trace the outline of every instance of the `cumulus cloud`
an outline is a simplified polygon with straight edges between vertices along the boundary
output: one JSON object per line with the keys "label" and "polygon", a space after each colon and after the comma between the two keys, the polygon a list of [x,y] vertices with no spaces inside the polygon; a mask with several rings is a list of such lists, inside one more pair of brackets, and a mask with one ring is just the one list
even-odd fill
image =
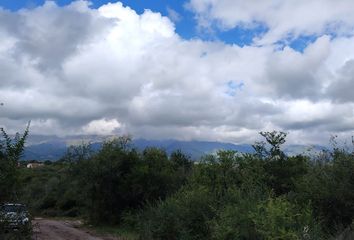
{"label": "cumulus cloud", "polygon": [[[253,45],[241,47],[220,42],[208,42],[196,39],[185,40],[177,34],[172,20],[148,9],[140,15],[133,10],[118,3],[104,5],[98,9],[92,9],[87,1],[77,1],[61,8],[53,2],[46,2],[43,6],[15,12],[0,9],[0,79],[0,101],[5,103],[0,109],[1,124],[11,131],[18,131],[28,120],[32,120],[32,134],[55,134],[62,135],[85,134],[116,134],[129,133],[135,137],[213,140],[236,142],[252,142],[259,131],[278,129],[293,131],[306,142],[323,141],[323,136],[319,137],[319,133],[338,132],[349,135],[354,128],[354,100],[348,89],[353,85],[354,53],[353,39],[348,35],[333,38],[324,34],[300,52],[288,47],[280,48],[273,44],[260,46]],[[223,8],[214,1],[194,1],[189,2],[200,18],[205,11],[214,19],[224,18],[211,15],[214,7]],[[240,15],[241,20],[225,20],[224,27],[232,27],[240,21],[244,24],[256,22],[252,15]],[[261,11],[274,8],[285,9],[290,7],[279,2],[277,6],[262,3]],[[321,31],[318,16],[314,16],[312,32]],[[305,25],[299,24],[295,26],[275,26],[301,32]],[[347,11],[342,3],[333,10],[336,16]],[[236,1],[242,8],[251,9],[251,1],[243,4]],[[269,25],[277,20],[269,20]],[[342,25],[347,28],[347,21]]]}
{"label": "cumulus cloud", "polygon": [[226,30],[238,27],[247,28],[251,29],[263,24],[268,30],[261,38],[256,41],[259,44],[269,44],[286,39],[294,39],[302,35],[321,35],[325,33],[333,33],[337,35],[342,35],[353,34],[354,20],[354,16],[352,13],[354,10],[354,2],[350,0],[337,1],[327,0],[309,0],[287,1],[279,0],[263,1],[221,0],[191,0],[186,4],[187,8],[195,12],[200,28],[209,28],[216,25],[218,28]]}
{"label": "cumulus cloud", "polygon": [[321,75],[324,70],[323,68],[324,62],[329,54],[330,48],[330,41],[328,36],[324,36],[319,38],[312,44],[307,47],[303,53],[301,53],[289,47],[285,47],[282,51],[278,51],[274,52],[267,63],[266,80],[266,84],[268,84],[271,90],[271,93],[281,97],[287,97],[296,99],[299,98],[305,98],[316,99],[321,97],[322,93],[322,85],[325,79],[323,79]]}
{"label": "cumulus cloud", "polygon": [[85,126],[83,127],[83,131],[88,134],[95,134],[102,135],[100,134],[107,135],[112,134],[112,132],[113,132],[121,127],[121,124],[115,119],[111,119],[111,120],[102,118],[104,119],[93,120]]}
{"label": "cumulus cloud", "polygon": [[354,100],[353,90],[354,88],[354,57],[353,59],[347,60],[342,67],[338,70],[336,74],[337,76],[336,81],[331,82],[331,83],[328,87],[328,93],[335,101],[342,102],[353,102]]}

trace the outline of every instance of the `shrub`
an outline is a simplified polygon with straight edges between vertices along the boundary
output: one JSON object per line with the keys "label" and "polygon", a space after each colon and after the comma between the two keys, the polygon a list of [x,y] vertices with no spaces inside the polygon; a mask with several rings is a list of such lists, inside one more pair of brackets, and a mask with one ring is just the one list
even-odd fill
{"label": "shrub", "polygon": [[255,231],[255,225],[251,217],[252,211],[257,208],[257,206],[261,200],[266,198],[267,194],[259,189],[252,190],[248,192],[244,192],[237,189],[232,189],[234,190],[229,191],[226,199],[224,199],[223,203],[218,211],[217,217],[212,221],[213,231],[212,235],[213,239],[226,239],[224,240],[231,239],[259,239],[260,235]]}
{"label": "shrub", "polygon": [[141,239],[167,239],[172,240],[177,239],[182,240],[205,239],[210,239],[211,233],[210,224],[210,220],[214,218],[216,213],[215,208],[216,203],[211,194],[205,188],[200,188],[198,189],[184,189],[179,192],[165,201],[161,201],[157,206],[151,205],[142,213],[140,222],[138,228],[140,233]]}
{"label": "shrub", "polygon": [[310,207],[302,208],[289,202],[285,198],[279,197],[277,198],[271,198],[259,204],[250,215],[252,219],[256,233],[260,235],[260,239],[270,240],[277,239],[297,240],[298,239],[324,239],[319,226],[315,221]]}

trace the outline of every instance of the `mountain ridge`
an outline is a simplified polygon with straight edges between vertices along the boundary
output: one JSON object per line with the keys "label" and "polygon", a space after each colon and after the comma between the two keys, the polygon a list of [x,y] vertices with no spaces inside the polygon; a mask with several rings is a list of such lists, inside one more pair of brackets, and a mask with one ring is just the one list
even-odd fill
{"label": "mountain ridge", "polygon": [[[91,143],[95,150],[99,149],[104,141],[112,138],[115,136],[107,136],[89,135],[60,137],[56,136],[47,136],[35,135],[29,137],[22,159],[23,160],[35,160],[46,161],[44,160],[56,161],[64,156],[69,146],[74,145],[78,145],[82,143]],[[147,147],[155,147],[163,149],[169,154],[176,150],[180,150],[191,157],[192,160],[199,160],[203,155],[216,153],[219,150],[231,150],[243,153],[253,153],[253,148],[251,144],[237,144],[214,141],[205,141],[195,140],[187,141],[171,139],[159,140],[151,140],[142,138],[132,139],[132,145],[140,151],[144,150]],[[290,155],[308,152],[310,147],[315,151],[319,151],[325,149],[325,147],[318,145],[313,146],[303,145],[289,145],[285,147],[284,151]]]}

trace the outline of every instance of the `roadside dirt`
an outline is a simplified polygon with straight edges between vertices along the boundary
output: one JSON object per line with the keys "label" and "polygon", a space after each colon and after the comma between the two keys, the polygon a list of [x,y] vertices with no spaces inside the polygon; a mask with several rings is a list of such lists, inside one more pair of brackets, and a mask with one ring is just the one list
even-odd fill
{"label": "roadside dirt", "polygon": [[119,240],[118,238],[110,237],[103,237],[93,236],[90,232],[80,228],[77,228],[80,226],[80,222],[76,221],[66,221],[56,220],[42,219],[38,218],[33,221],[34,230],[33,240]]}

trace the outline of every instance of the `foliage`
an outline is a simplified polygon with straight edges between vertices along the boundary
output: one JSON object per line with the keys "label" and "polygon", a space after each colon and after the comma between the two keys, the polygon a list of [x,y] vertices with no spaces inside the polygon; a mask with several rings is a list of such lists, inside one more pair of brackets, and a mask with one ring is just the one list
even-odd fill
{"label": "foliage", "polygon": [[185,182],[192,168],[191,160],[181,152],[174,152],[169,159],[165,151],[155,148],[147,148],[141,153],[131,147],[129,137],[122,137],[105,142],[99,152],[94,152],[89,145],[82,145],[69,148],[67,155],[61,161],[36,169],[23,169],[22,180],[25,186],[22,197],[37,214],[53,216],[85,216],[89,222],[97,224],[119,224],[128,211],[135,211],[148,202],[154,202],[165,198],[179,189]]}
{"label": "foliage", "polygon": [[23,151],[25,142],[29,132],[29,123],[23,135],[21,136],[17,133],[14,139],[9,136],[3,128],[0,129],[2,136],[0,143],[0,203],[13,200],[18,197],[18,171],[17,164],[18,166],[18,161]]}
{"label": "foliage", "polygon": [[215,209],[212,207],[215,205],[213,196],[204,188],[197,189],[183,189],[176,194],[165,201],[161,201],[156,205],[149,205],[145,211],[141,214],[138,229],[142,240],[143,239],[168,239],[172,240],[177,239],[183,240],[202,239],[208,239],[211,234],[211,230],[209,226],[209,222],[216,214]]}
{"label": "foliage", "polygon": [[259,239],[259,234],[255,231],[255,227],[253,222],[251,216],[252,211],[257,208],[257,205],[261,200],[266,198],[267,194],[260,189],[255,189],[248,191],[242,191],[238,189],[234,189],[228,192],[228,196],[218,210],[217,215],[211,222],[213,231],[212,232],[212,239]]}
{"label": "foliage", "polygon": [[321,231],[316,223],[309,207],[301,208],[297,205],[292,203],[281,197],[277,198],[269,196],[265,198],[266,195],[255,192],[246,194],[236,191],[233,194],[233,201],[231,201],[222,208],[218,216],[214,221],[213,239],[218,239],[304,239],[323,239]]}
{"label": "foliage", "polygon": [[[164,149],[148,148],[140,152],[131,146],[129,137],[123,137],[105,142],[100,150],[94,152],[88,144],[72,147],[61,161],[45,164],[42,168],[34,169],[19,168],[17,182],[21,187],[21,200],[29,205],[36,215],[84,217],[87,221],[96,225],[121,226],[128,226],[138,232],[141,239],[290,239],[326,239],[330,235],[335,235],[352,224],[354,217],[354,153],[346,148],[335,147],[332,151],[325,151],[315,157],[301,156],[287,156],[282,150],[282,146],[285,142],[286,133],[272,131],[260,133],[266,141],[254,144],[255,154],[243,154],[233,151],[220,151],[215,154],[206,155],[196,165],[181,150],[168,155]],[[6,155],[6,149],[0,153]]]}
{"label": "foliage", "polygon": [[300,186],[302,191],[297,194],[299,201],[311,201],[313,206],[314,211],[318,217],[322,220],[324,227],[333,234],[338,229],[343,229],[351,225],[352,221],[354,218],[354,164],[354,154],[343,149],[334,149],[334,151],[322,153],[312,164],[309,172]]}
{"label": "foliage", "polygon": [[[29,127],[30,123],[29,122],[22,136],[18,133],[16,134],[14,140],[9,136],[3,128],[0,128],[2,139],[0,139],[0,204],[7,202],[10,202],[18,200],[20,187],[19,181],[20,175],[18,168],[19,160],[24,149],[25,142],[29,132]],[[8,227],[8,222],[6,222],[6,219],[0,216],[0,239],[8,240],[12,240],[31,239],[32,226],[28,225],[20,226],[18,230],[14,231]]]}
{"label": "foliage", "polygon": [[274,192],[277,196],[291,192],[295,190],[296,182],[300,181],[306,173],[308,169],[309,160],[307,157],[300,155],[289,157],[280,149],[285,142],[286,136],[287,134],[283,132],[271,131],[273,132],[261,132],[260,134],[266,139],[266,143],[264,142],[258,142],[253,146],[256,152],[256,156],[264,160],[264,169],[266,174],[265,181],[267,184]]}
{"label": "foliage", "polygon": [[275,239],[316,239],[323,239],[323,236],[319,227],[315,221],[311,211],[310,207],[301,208],[295,204],[288,201],[285,198],[279,197],[274,199],[270,198],[266,201],[260,203],[250,215],[254,224],[255,230],[260,236],[260,239],[270,240]]}
{"label": "foliage", "polygon": [[21,168],[20,172],[21,198],[22,202],[26,203],[31,210],[33,214],[37,215],[58,216],[69,216],[73,217],[78,215],[78,206],[73,206],[69,210],[68,205],[71,201],[79,202],[77,198],[79,196],[77,193],[78,189],[73,181],[69,178],[68,171],[68,165],[58,162],[40,168],[34,169]]}

